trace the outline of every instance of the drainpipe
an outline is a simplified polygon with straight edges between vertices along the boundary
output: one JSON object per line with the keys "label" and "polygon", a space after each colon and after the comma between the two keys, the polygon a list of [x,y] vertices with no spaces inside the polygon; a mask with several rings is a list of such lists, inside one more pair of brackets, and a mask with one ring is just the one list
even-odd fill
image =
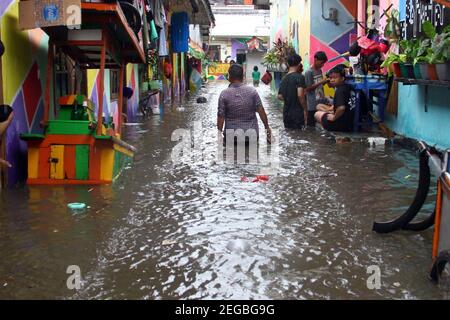
{"label": "drainpipe", "polygon": [[[358,21],[362,22],[362,26],[366,24],[366,20],[367,4],[366,0],[358,0]],[[358,26],[358,37],[364,36],[365,34],[365,29],[360,26]]]}

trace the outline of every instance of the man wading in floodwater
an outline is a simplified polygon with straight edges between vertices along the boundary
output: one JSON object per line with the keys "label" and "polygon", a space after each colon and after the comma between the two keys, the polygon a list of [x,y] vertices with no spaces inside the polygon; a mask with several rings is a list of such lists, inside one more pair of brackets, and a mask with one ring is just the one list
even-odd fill
{"label": "man wading in floodwater", "polygon": [[284,124],[286,129],[302,129],[305,125],[307,117],[307,112],[305,96],[305,89],[306,87],[305,78],[302,74],[302,59],[298,54],[294,54],[288,57],[287,61],[289,68],[288,74],[283,79],[280,85],[278,96],[278,99],[284,101],[283,118]]}
{"label": "man wading in floodwater", "polygon": [[[236,138],[235,131],[241,129],[244,133],[246,137],[246,142],[248,142],[248,138],[254,134],[259,138],[259,132],[258,121],[256,115],[257,112],[265,127],[267,136],[267,141],[271,144],[271,131],[266,113],[256,89],[243,83],[243,67],[237,64],[230,65],[228,73],[228,78],[231,85],[220,94],[218,105],[218,110],[217,127],[220,133],[226,139],[230,129],[233,132],[230,138]],[[225,137],[223,134],[225,124]]]}

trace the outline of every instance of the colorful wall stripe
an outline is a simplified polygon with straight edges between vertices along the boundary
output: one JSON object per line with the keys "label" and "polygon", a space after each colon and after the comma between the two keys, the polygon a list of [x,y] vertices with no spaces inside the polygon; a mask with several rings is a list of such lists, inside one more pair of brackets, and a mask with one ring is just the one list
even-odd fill
{"label": "colorful wall stripe", "polygon": [[[324,8],[322,8],[322,1],[311,1],[301,0],[291,1],[277,0],[271,8],[279,8],[271,12],[272,26],[271,41],[276,41],[279,39],[288,40],[302,57],[304,61],[304,68],[307,69],[313,61],[314,53],[318,51],[325,51],[330,58],[340,55],[348,50],[350,43],[350,36],[356,33],[354,25],[346,23],[357,19],[358,12],[357,0],[330,0],[324,1]],[[338,9],[339,25],[335,25],[333,22],[322,19],[322,12],[327,13],[331,7]],[[328,64],[324,67],[324,71],[327,71],[337,64],[344,63],[346,59],[340,59],[333,63]]]}

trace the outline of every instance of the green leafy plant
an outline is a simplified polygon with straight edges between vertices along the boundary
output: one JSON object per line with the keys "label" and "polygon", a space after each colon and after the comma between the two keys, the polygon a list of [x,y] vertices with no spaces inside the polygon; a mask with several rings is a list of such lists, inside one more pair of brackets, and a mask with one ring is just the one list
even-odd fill
{"label": "green leafy plant", "polygon": [[426,21],[422,24],[422,28],[424,32],[428,39],[433,39],[436,35],[436,30],[432,23],[430,21]]}
{"label": "green leafy plant", "polygon": [[389,39],[391,43],[398,43],[401,37],[401,32],[400,17],[399,12],[397,9],[393,9],[390,14],[387,14],[386,26],[384,30],[384,36]]}
{"label": "green leafy plant", "polygon": [[262,64],[268,68],[278,69],[281,64],[286,64],[288,56],[296,53],[294,48],[287,42],[280,39],[278,41],[273,43],[273,48],[269,50],[265,56],[264,56]]}
{"label": "green leafy plant", "polygon": [[400,54],[390,53],[387,57],[383,62],[381,66],[382,67],[387,69],[390,76],[392,75],[392,72],[390,67],[395,63],[402,63],[406,62],[406,55],[404,54]]}
{"label": "green leafy plant", "polygon": [[433,64],[438,63],[444,63],[450,60],[450,25],[445,27],[441,34],[437,33],[436,29],[431,22],[427,21],[423,23],[422,28],[427,38],[422,42],[416,57],[415,62],[419,62],[421,61]]}
{"label": "green leafy plant", "polygon": [[431,45],[432,52],[431,61],[433,63],[444,63],[448,61],[450,61],[450,31],[449,33],[445,33],[437,34],[434,38]]}
{"label": "green leafy plant", "polygon": [[402,50],[402,53],[405,55],[406,59],[406,63],[413,63],[415,58],[418,56],[418,53],[421,48],[421,41],[418,39],[413,39],[409,40],[404,40],[400,41],[400,46]]}

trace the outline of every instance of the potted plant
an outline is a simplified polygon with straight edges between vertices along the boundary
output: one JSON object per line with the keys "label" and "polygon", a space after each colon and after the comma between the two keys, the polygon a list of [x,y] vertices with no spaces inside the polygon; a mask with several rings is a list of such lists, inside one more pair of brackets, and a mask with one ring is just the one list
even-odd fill
{"label": "potted plant", "polygon": [[400,66],[401,63],[405,63],[406,59],[406,55],[405,54],[401,54],[389,53],[389,54],[382,64],[381,67],[386,68],[388,71],[388,75],[390,76],[394,75],[399,78],[402,77]]}
{"label": "potted plant", "polygon": [[414,60],[417,56],[421,44],[420,40],[416,39],[412,39],[408,40],[403,40],[400,42],[400,46],[406,58],[406,62],[400,65],[401,72],[403,76],[401,77],[415,79],[414,68]]}
{"label": "potted plant", "polygon": [[278,41],[273,43],[273,48],[269,50],[263,59],[263,65],[267,67],[268,71],[281,72],[287,72],[287,57],[292,54],[296,53],[294,48],[287,42],[280,39]]}
{"label": "potted plant", "polygon": [[429,65],[432,59],[433,50],[431,48],[431,39],[425,39],[420,43],[417,55],[414,59],[413,66],[414,64],[414,72],[416,79],[422,79],[429,80],[429,75],[428,68],[429,70]]}
{"label": "potted plant", "polygon": [[433,40],[431,45],[433,52],[432,61],[435,65],[437,76],[438,79],[442,81],[450,81],[450,25],[445,28],[441,34],[436,34]]}

